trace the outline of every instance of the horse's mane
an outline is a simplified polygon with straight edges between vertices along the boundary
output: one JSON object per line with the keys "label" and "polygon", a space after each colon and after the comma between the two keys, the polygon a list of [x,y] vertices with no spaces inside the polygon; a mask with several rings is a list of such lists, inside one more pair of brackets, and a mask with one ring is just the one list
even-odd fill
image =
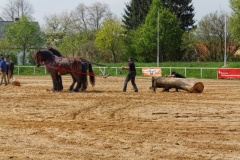
{"label": "horse's mane", "polygon": [[53,60],[54,58],[54,57],[53,53],[47,50],[40,50],[39,53],[40,53],[49,60]]}
{"label": "horse's mane", "polygon": [[61,53],[57,50],[53,48],[51,48],[47,49],[55,55],[59,57],[62,57]]}

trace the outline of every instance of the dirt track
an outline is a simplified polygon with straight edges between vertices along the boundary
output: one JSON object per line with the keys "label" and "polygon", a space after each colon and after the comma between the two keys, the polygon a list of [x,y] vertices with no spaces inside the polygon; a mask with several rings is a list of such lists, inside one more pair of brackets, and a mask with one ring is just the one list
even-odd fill
{"label": "dirt track", "polygon": [[1,106],[0,119],[0,159],[42,159],[46,160],[73,159],[79,160],[98,159],[110,160],[117,159],[148,160],[171,159],[217,159],[226,160],[240,159],[240,80],[195,80],[202,82],[205,87],[203,93],[199,94],[195,93],[189,93],[185,91],[174,92],[174,88],[168,92],[162,92],[159,88],[156,93],[148,89],[151,84],[151,78],[137,78],[136,81],[139,89],[138,93],[133,92],[130,82],[126,93],[122,93],[122,89],[124,77],[109,77],[105,79],[97,76],[95,88],[89,86],[86,92],[72,93],[68,93],[67,90],[71,80],[69,76],[63,76],[64,91],[53,93],[51,91],[52,84],[50,76],[40,77],[14,76],[21,83],[20,87],[11,85],[5,86],[1,85],[0,102]]}

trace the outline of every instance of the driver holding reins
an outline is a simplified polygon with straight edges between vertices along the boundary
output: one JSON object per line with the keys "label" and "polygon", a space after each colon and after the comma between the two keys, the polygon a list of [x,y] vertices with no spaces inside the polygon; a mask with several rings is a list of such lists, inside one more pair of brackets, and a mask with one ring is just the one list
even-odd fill
{"label": "driver holding reins", "polygon": [[122,70],[129,70],[129,72],[126,78],[124,83],[123,92],[126,92],[127,87],[127,83],[131,80],[132,86],[134,87],[134,91],[137,92],[138,92],[138,89],[135,83],[136,71],[135,65],[132,58],[130,56],[128,59],[128,66],[124,67],[126,66],[122,66]]}

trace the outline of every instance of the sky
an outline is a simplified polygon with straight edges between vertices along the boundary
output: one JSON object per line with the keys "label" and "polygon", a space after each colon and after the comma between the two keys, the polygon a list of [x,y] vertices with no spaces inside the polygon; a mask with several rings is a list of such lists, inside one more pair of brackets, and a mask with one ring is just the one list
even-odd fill
{"label": "sky", "polygon": [[[126,4],[130,2],[132,0],[27,0],[28,2],[32,4],[35,12],[34,12],[33,16],[35,20],[39,22],[40,26],[44,25],[44,21],[43,18],[45,15],[62,13],[64,11],[73,11],[80,3],[84,3],[87,6],[89,6],[95,2],[99,2],[104,3],[109,5],[110,11],[116,15],[120,18],[124,13],[124,9],[126,8]],[[231,10],[229,6],[229,1],[227,0],[192,0],[193,5],[195,14],[194,20],[195,19],[197,24],[198,20],[199,21],[206,15],[213,12],[222,10],[223,11],[230,14]],[[2,13],[2,8],[6,7],[7,3],[8,4],[9,0],[0,0],[0,16]]]}

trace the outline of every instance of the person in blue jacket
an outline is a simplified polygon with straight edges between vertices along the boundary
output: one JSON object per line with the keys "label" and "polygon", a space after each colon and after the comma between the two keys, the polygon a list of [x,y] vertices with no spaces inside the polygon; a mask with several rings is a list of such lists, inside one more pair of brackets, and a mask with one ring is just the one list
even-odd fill
{"label": "person in blue jacket", "polygon": [[1,83],[0,83],[1,85],[4,78],[5,87],[7,84],[6,76],[7,68],[6,61],[5,61],[3,56],[1,56],[0,59],[0,71],[2,75],[1,78]]}

